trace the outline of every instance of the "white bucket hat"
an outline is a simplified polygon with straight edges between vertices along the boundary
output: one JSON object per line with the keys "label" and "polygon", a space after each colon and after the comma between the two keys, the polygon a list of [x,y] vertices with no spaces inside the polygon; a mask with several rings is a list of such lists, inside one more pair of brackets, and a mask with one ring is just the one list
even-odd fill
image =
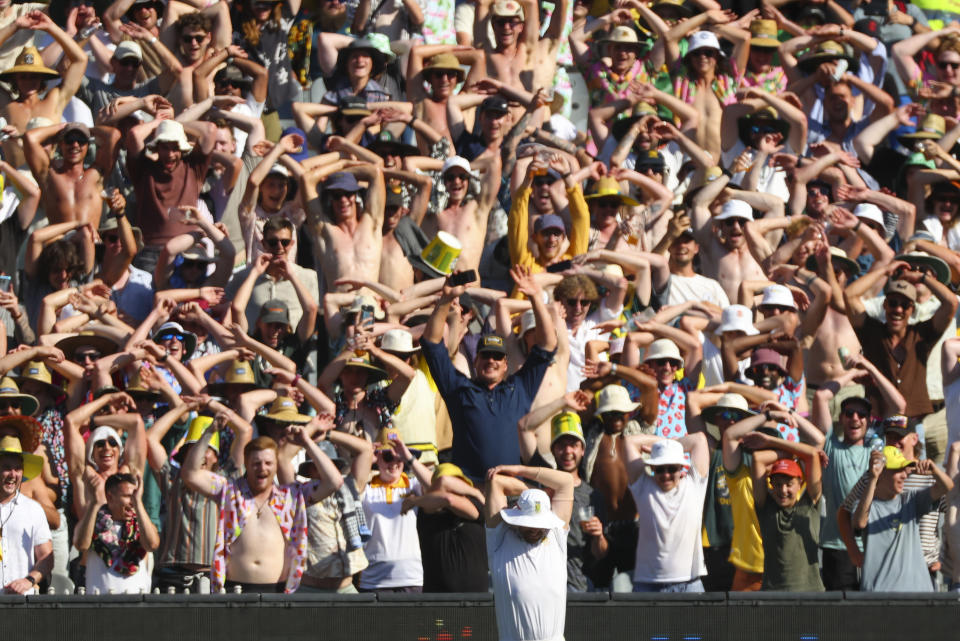
{"label": "white bucket hat", "polygon": [[698,49],[707,48],[715,49],[723,55],[719,42],[715,34],[709,31],[697,31],[688,37],[688,43],[687,56]]}
{"label": "white bucket hat", "polygon": [[631,413],[635,411],[640,407],[640,403],[631,401],[629,394],[626,388],[620,385],[608,385],[599,392],[597,399],[597,406],[596,415],[601,415],[607,412],[618,412]]}
{"label": "white bucket hat", "polygon": [[743,305],[735,304],[723,309],[721,316],[721,322],[715,331],[716,335],[721,335],[726,332],[733,331],[741,331],[750,336],[757,335],[759,332],[753,325],[752,321],[753,317],[751,310]]}
{"label": "white bucket hat", "polygon": [[782,306],[789,307],[796,310],[797,306],[789,289],[782,285],[771,285],[763,289],[763,297],[759,305],[760,307],[767,306]]}
{"label": "white bucket hat", "polygon": [[731,218],[739,218],[749,220],[753,220],[753,210],[751,206],[744,201],[737,199],[732,199],[725,202],[721,210],[721,213],[714,217],[714,221],[720,221]]}
{"label": "white bucket hat", "polygon": [[676,344],[671,339],[663,338],[654,341],[647,349],[643,362],[659,359],[668,358],[680,362],[680,367],[684,367],[684,360]]}
{"label": "white bucket hat", "polygon": [[665,465],[680,465],[686,467],[690,467],[686,459],[683,447],[679,441],[667,438],[656,442],[652,445],[650,457],[645,461],[646,467],[657,467]]}
{"label": "white bucket hat", "polygon": [[158,143],[163,142],[177,142],[182,153],[189,153],[194,148],[187,140],[182,124],[174,120],[163,120],[156,129],[153,139],[146,145],[152,152]]}
{"label": "white bucket hat", "polygon": [[884,220],[882,210],[877,206],[871,203],[861,203],[854,208],[853,212],[856,217],[875,223],[881,227],[884,227]]}
{"label": "white bucket hat", "polygon": [[381,349],[388,352],[392,352],[408,354],[419,351],[420,347],[414,347],[412,336],[408,331],[401,329],[391,329],[384,333],[381,342]]}
{"label": "white bucket hat", "polygon": [[87,441],[86,448],[87,462],[96,468],[96,464],[93,458],[93,452],[96,443],[102,441],[112,438],[118,443],[119,447],[118,458],[122,456],[124,448],[122,440],[119,433],[112,427],[108,426],[98,426],[91,434]]}
{"label": "white bucket hat", "polygon": [[553,513],[549,496],[541,489],[526,489],[520,496],[515,507],[500,510],[500,514],[503,521],[510,525],[540,529],[552,529],[565,526],[563,521]]}

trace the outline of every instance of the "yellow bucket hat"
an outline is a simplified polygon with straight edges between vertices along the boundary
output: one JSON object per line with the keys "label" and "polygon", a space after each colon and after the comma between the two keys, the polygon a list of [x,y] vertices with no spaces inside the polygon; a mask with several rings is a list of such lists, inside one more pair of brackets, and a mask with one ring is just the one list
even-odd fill
{"label": "yellow bucket hat", "polygon": [[41,473],[43,465],[43,460],[40,456],[24,452],[19,438],[12,436],[3,436],[0,440],[0,454],[14,454],[20,456],[23,463],[23,481],[27,481],[37,476]]}
{"label": "yellow bucket hat", "polygon": [[603,176],[595,184],[592,192],[585,196],[585,200],[589,200],[609,197],[618,197],[621,201],[622,205],[638,206],[639,202],[621,192],[619,183],[615,178],[608,176]]}

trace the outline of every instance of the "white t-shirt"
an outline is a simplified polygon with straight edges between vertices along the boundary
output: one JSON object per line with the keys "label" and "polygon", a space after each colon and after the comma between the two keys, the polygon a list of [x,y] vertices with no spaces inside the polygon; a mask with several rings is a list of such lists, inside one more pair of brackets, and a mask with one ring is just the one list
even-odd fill
{"label": "white t-shirt", "polygon": [[653,477],[645,473],[630,486],[639,515],[638,524],[639,532],[633,581],[648,583],[673,583],[690,581],[706,574],[703,553],[701,535],[703,505],[707,487],[707,479],[700,476],[692,465],[673,490],[662,492]]}
{"label": "white t-shirt", "polygon": [[565,620],[567,584],[567,528],[556,528],[548,531],[546,538],[537,544],[530,544],[519,537],[508,524],[502,522],[495,527],[486,529],[486,547],[495,601],[495,610],[500,641],[563,641]]}
{"label": "white t-shirt", "polygon": [[410,494],[421,494],[421,485],[415,477],[408,477],[404,474],[397,482],[388,486],[380,483],[378,476],[366,486],[362,496],[362,502],[367,522],[371,531],[371,537],[364,546],[364,552],[369,562],[368,568],[361,573],[360,588],[367,589],[423,586],[423,573],[419,541],[416,524],[417,510],[413,509],[401,515],[403,498]]}
{"label": "white t-shirt", "polygon": [[[0,588],[17,579],[25,578],[36,563],[34,548],[52,540],[51,533],[42,507],[35,501],[18,493],[14,498],[0,505],[0,524],[2,524],[2,537],[0,541],[3,553],[0,562]],[[35,594],[37,590],[33,589],[26,594]]]}
{"label": "white t-shirt", "polygon": [[572,331],[567,327],[570,354],[568,366],[566,392],[577,390],[584,379],[582,370],[585,365],[585,348],[590,340],[602,340],[603,333],[595,327],[604,322],[618,318],[622,312],[622,306],[614,311],[608,309],[602,301],[597,311],[588,315],[576,331]]}
{"label": "white t-shirt", "polygon": [[[760,169],[760,177],[756,191],[777,196],[786,203],[789,199],[790,192],[786,182],[786,174],[782,169],[770,167],[769,164]],[[728,151],[722,153],[722,163],[723,167],[730,169],[738,157],[742,154],[746,147],[742,141],[738,140]],[[748,172],[739,172],[732,175],[730,182],[738,184],[744,184]],[[784,153],[793,153],[787,144]],[[754,159],[757,153],[754,152]]]}
{"label": "white t-shirt", "polygon": [[137,572],[129,577],[125,577],[109,569],[99,555],[91,549],[86,553],[86,589],[88,594],[107,594],[111,592],[119,594],[127,594],[150,593],[151,587],[153,564],[153,552],[148,552],[144,559],[139,563]]}
{"label": "white t-shirt", "polygon": [[690,301],[699,301],[711,303],[723,308],[730,307],[730,302],[726,293],[717,280],[698,274],[691,276],[682,276],[675,274],[670,274],[669,288],[666,306],[675,305]]}

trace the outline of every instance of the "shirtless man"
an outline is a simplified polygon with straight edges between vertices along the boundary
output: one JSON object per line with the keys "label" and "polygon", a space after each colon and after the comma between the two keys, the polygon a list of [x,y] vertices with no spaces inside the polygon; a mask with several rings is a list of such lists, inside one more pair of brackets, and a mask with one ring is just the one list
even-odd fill
{"label": "shirtless man", "polygon": [[[738,300],[738,291],[742,280],[766,280],[765,273],[751,252],[746,240],[745,224],[753,218],[752,207],[743,200],[727,200],[721,204],[715,201],[725,188],[729,180],[728,176],[722,176],[702,188],[692,200],[691,216],[695,237],[701,248],[702,270],[704,275],[717,280],[726,293],[729,300]],[[737,191],[737,196],[752,197],[745,192]],[[711,217],[715,210],[717,214]]]}
{"label": "shirtless man", "polygon": [[[93,229],[98,229],[103,203],[103,176],[111,171],[115,162],[120,133],[117,129],[110,127],[95,127],[92,131],[85,125],[77,122],[40,127],[24,134],[24,155],[33,175],[41,189],[44,213],[52,224],[79,220],[90,223]],[[97,155],[92,165],[86,167],[84,163],[91,141],[96,141]],[[61,157],[52,161],[44,146],[55,142],[58,146]]]}
{"label": "shirtless man", "polygon": [[[334,287],[334,283],[343,278],[378,281],[383,243],[382,237],[385,197],[383,168],[369,163],[350,162],[348,171],[339,171],[347,167],[348,163],[343,160],[316,166],[303,174],[301,181],[309,222],[314,228],[315,255],[325,283],[324,291]],[[354,174],[368,183],[363,211],[358,211],[357,194],[362,190]],[[319,181],[324,181],[322,201],[317,189]]]}
{"label": "shirtless man", "polygon": [[[9,82],[15,89],[15,97],[6,101],[0,113],[18,132],[25,132],[27,124],[32,118],[45,118],[52,122],[59,122],[64,109],[80,86],[87,66],[87,56],[75,42],[45,14],[39,11],[31,11],[0,29],[0,46],[20,30],[46,31],[63,49],[67,64],[59,85],[51,88],[42,95],[48,80],[60,76],[58,72],[45,66],[36,48],[27,47],[19,54],[13,67],[0,74],[0,79]],[[12,137],[3,146],[4,157],[14,166],[20,166],[23,162],[23,155]]]}
{"label": "shirtless man", "polygon": [[[279,486],[275,480],[278,462],[277,442],[266,436],[256,438],[244,447],[244,477],[230,481],[203,467],[205,453],[216,429],[215,423],[206,429],[197,447],[191,448],[183,467],[182,478],[190,489],[219,502],[220,512],[218,540],[211,573],[211,588],[215,593],[222,587],[229,591],[238,585],[245,592],[264,593],[295,592],[306,567],[307,519],[305,507],[323,500],[341,487],[343,479],[338,469],[311,438],[312,426],[290,425],[284,437],[305,448],[318,473],[316,481]],[[229,522],[232,517],[243,529]]]}
{"label": "shirtless man", "polygon": [[[466,79],[465,86],[469,86],[486,74],[486,68],[483,50],[467,46],[443,45],[418,45],[411,48],[407,68],[407,97],[413,104],[413,114],[427,122],[442,136],[453,142],[448,123],[448,102],[453,101],[455,107],[461,110],[474,106],[479,98],[475,94],[454,94],[457,85]],[[469,65],[469,74],[461,67]],[[424,88],[425,82],[430,88]]]}
{"label": "shirtless man", "polygon": [[462,271],[478,268],[485,241],[488,216],[495,202],[500,183],[500,171],[501,163],[499,154],[485,154],[483,158],[473,162],[477,169],[483,171],[479,195],[470,194],[471,163],[461,156],[450,157],[444,162],[440,174],[448,194],[447,207],[435,216],[427,216],[422,223],[423,230],[427,237],[434,237],[438,231],[449,232],[461,242],[463,249],[457,261],[457,268]]}

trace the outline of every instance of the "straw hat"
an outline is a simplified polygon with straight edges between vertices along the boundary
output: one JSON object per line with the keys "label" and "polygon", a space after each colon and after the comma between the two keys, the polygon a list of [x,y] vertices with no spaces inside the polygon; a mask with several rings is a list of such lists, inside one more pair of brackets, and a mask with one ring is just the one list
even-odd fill
{"label": "straw hat", "polygon": [[23,471],[22,480],[27,481],[37,476],[41,473],[43,466],[43,458],[37,455],[25,452],[22,447],[20,439],[12,436],[3,436],[0,440],[0,454],[12,454],[17,455],[21,458],[23,466]]}
{"label": "straw hat", "polygon": [[402,329],[391,329],[384,333],[381,339],[381,349],[387,352],[405,354],[409,354],[420,351],[420,346],[413,346],[413,338],[409,331]]}
{"label": "straw hat", "polygon": [[421,252],[419,256],[414,254],[408,257],[409,262],[416,268],[424,272],[427,276],[438,277],[448,276],[452,273],[462,249],[462,245],[456,237],[444,231],[438,231],[436,236]]}
{"label": "straw hat", "polygon": [[135,399],[151,400],[154,401],[159,400],[162,395],[158,390],[151,389],[146,387],[142,380],[139,368],[134,368],[133,372],[127,377],[127,383],[124,391]]}
{"label": "straw hat", "polygon": [[585,200],[589,200],[609,197],[617,197],[621,200],[621,205],[638,206],[639,202],[622,193],[619,182],[614,178],[609,176],[604,176],[597,180],[591,193],[585,196]]}
{"label": "straw hat", "polygon": [[[23,416],[32,416],[37,410],[39,406],[38,400],[34,397],[30,395],[20,393],[19,388],[14,379],[10,377],[3,377],[0,381],[0,398],[7,399],[15,399],[20,401],[20,411]],[[36,448],[29,448],[30,451]]]}
{"label": "straw hat", "polygon": [[946,135],[946,123],[944,118],[940,115],[932,113],[928,113],[924,117],[914,133],[905,134],[897,138],[901,141],[932,140],[938,140]]}
{"label": "straw hat", "polygon": [[456,56],[451,53],[440,53],[427,59],[423,66],[422,71],[423,75],[427,76],[430,72],[438,70],[448,70],[455,71],[458,77],[457,82],[463,82],[465,76],[465,72]]}
{"label": "straw hat", "polygon": [[225,395],[230,391],[234,391],[241,392],[248,391],[257,387],[254,373],[250,363],[242,360],[233,360],[224,375],[222,380],[213,382],[207,384],[207,393],[217,395]]}
{"label": "straw hat", "polygon": [[21,387],[25,381],[31,381],[45,385],[52,394],[58,395],[63,393],[63,389],[52,382],[52,376],[49,370],[43,361],[31,361],[21,366],[21,374],[14,378]]}
{"label": "straw hat", "polygon": [[936,275],[937,280],[944,284],[949,284],[950,278],[950,269],[946,262],[940,258],[921,251],[916,251],[896,256],[894,260],[899,261],[904,261],[911,265],[927,267],[933,269]]}
{"label": "straw hat", "polygon": [[108,338],[94,333],[91,331],[82,331],[74,335],[62,339],[54,345],[63,352],[68,360],[72,359],[77,349],[84,347],[90,347],[100,352],[102,356],[113,354],[118,351],[118,347],[116,343]]}
{"label": "straw hat", "polygon": [[639,52],[641,50],[645,48],[644,44],[640,42],[636,30],[628,26],[621,25],[614,28],[607,37],[600,40],[600,44],[605,48],[612,44],[622,44],[629,45]]}
{"label": "straw hat", "polygon": [[266,415],[259,415],[258,418],[263,418],[280,423],[303,424],[310,422],[311,417],[299,413],[296,402],[292,398],[285,396],[278,396],[276,400],[272,403]]}
{"label": "straw hat", "polygon": [[40,444],[43,427],[36,419],[29,416],[21,415],[10,416],[0,417],[0,434],[12,429],[17,433],[18,442],[24,447],[26,452],[34,452]]}
{"label": "straw hat", "polygon": [[0,73],[0,80],[5,80],[10,81],[13,74],[22,73],[37,74],[46,76],[50,78],[59,78],[60,74],[53,69],[47,67],[43,62],[40,54],[36,47],[32,46],[26,46],[16,58],[14,66]]}
{"label": "straw hat", "polygon": [[358,353],[354,352],[354,355],[347,357],[344,363],[344,369],[351,367],[367,370],[368,374],[368,385],[384,379],[388,377],[387,372],[383,369],[374,365],[370,356],[367,352]]}
{"label": "straw hat", "polygon": [[853,66],[854,60],[847,52],[843,45],[835,41],[829,40],[821,43],[813,53],[799,60],[797,65],[806,73],[813,73],[822,63],[842,59],[847,60],[849,65]]}
{"label": "straw hat", "polygon": [[[831,246],[829,249],[832,261],[835,267],[839,265],[843,270],[847,271],[854,277],[859,276],[861,272],[860,265],[855,261],[850,259],[844,250],[838,247]],[[815,255],[809,255],[806,260],[806,268],[812,271],[816,272],[818,267],[817,260]]]}
{"label": "straw hat", "polygon": [[779,48],[780,42],[777,37],[779,32],[777,24],[775,20],[762,19],[752,20],[749,28],[752,36],[750,42],[751,47],[772,48]]}

